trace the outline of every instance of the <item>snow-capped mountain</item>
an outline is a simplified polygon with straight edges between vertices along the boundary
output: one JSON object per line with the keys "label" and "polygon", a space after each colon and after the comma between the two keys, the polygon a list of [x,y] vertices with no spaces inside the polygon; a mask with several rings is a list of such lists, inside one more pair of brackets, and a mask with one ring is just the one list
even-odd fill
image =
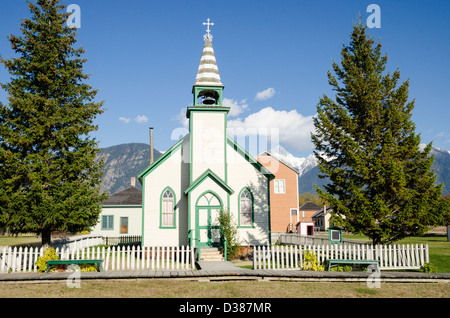
{"label": "snow-capped mountain", "polygon": [[312,169],[317,165],[315,156],[312,154],[305,158],[301,158],[295,157],[280,145],[270,149],[270,153],[277,158],[285,162],[293,167],[299,172],[299,176],[301,176]]}
{"label": "snow-capped mountain", "polygon": [[[101,149],[101,155],[105,160],[102,189],[110,194],[127,188],[130,184],[130,178],[139,175],[144,169],[148,167],[149,153],[149,144],[124,144]],[[299,171],[299,193],[309,192],[314,193],[315,189],[314,185],[321,187],[329,182],[328,178],[322,179],[318,178],[319,170],[314,155],[312,154],[305,158],[299,158],[294,156],[281,146],[277,146],[269,151],[272,155],[288,164]],[[436,148],[432,148],[431,152],[435,157],[432,169],[436,170],[437,184],[443,184],[443,195],[450,195],[450,155],[449,151]],[[154,149],[155,161],[162,153]],[[140,185],[138,182],[137,186],[139,189]]]}
{"label": "snow-capped mountain", "polygon": [[[294,156],[281,146],[279,145],[271,149],[270,152],[276,158],[285,162],[294,168],[299,171],[299,193],[310,192],[315,192],[314,185],[315,184],[320,187],[329,182],[328,179],[319,179],[317,175],[319,172],[315,156],[312,154],[305,158],[299,158]],[[433,147],[431,153],[434,157],[434,162],[432,167],[435,171],[437,179],[437,184],[443,184],[443,195],[446,195],[450,194],[450,151]],[[421,145],[422,149],[423,149],[425,145]]]}

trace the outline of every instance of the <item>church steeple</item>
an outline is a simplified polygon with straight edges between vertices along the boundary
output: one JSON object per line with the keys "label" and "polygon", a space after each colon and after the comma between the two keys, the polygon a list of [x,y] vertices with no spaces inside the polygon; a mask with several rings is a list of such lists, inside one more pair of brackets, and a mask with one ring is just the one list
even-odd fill
{"label": "church steeple", "polygon": [[220,77],[216,61],[212,44],[211,40],[207,38],[204,45],[203,51],[200,62],[194,86],[223,86]]}
{"label": "church steeple", "polygon": [[222,91],[224,87],[221,81],[216,61],[212,44],[212,36],[209,27],[215,24],[210,22],[209,17],[203,25],[207,25],[207,34],[204,35],[204,40],[205,42],[197,74],[195,83],[193,87],[194,101],[194,106],[208,105],[209,106],[222,106]]}

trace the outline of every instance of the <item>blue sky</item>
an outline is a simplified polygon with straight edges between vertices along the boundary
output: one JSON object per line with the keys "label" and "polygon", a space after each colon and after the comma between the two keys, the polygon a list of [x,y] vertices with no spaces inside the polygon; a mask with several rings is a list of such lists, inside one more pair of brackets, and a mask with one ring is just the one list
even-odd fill
{"label": "blue sky", "polygon": [[[154,127],[155,149],[166,151],[186,129],[183,125],[186,107],[192,104],[192,90],[202,50],[205,28],[202,24],[209,17],[215,24],[212,28],[214,50],[221,78],[225,86],[224,95],[227,105],[232,107],[229,119],[229,128],[255,128],[259,131],[274,128],[278,130],[280,144],[296,156],[305,156],[313,152],[309,134],[319,98],[324,94],[333,96],[326,75],[333,61],[340,61],[340,51],[343,44],[348,44],[353,25],[360,14],[363,22],[371,15],[365,10],[372,2],[381,8],[381,28],[371,28],[368,32],[383,44],[383,53],[388,53],[388,67],[390,71],[400,68],[401,81],[410,79],[410,98],[417,102],[412,116],[424,144],[433,141],[433,146],[450,150],[450,61],[450,0],[393,1],[364,0],[316,1],[229,1],[69,0],[61,3],[79,5],[81,12],[81,27],[78,31],[77,41],[86,51],[85,72],[92,74],[88,83],[99,92],[97,99],[105,101],[105,112],[96,119],[99,129],[94,135],[101,147],[134,142],[149,142],[148,126]],[[20,35],[20,20],[29,16],[26,2],[21,0],[0,0],[0,53],[5,59],[13,55],[7,35]],[[7,82],[10,76],[1,64],[0,71],[0,82]],[[0,101],[6,102],[5,91],[0,91]],[[266,150],[262,141],[259,151]]]}

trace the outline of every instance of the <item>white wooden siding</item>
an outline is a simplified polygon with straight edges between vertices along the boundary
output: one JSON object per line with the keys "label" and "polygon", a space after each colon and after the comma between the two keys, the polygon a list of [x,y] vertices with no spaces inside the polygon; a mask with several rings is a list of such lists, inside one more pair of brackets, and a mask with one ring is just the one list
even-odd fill
{"label": "white wooden siding", "polygon": [[225,171],[224,167],[225,155],[224,153],[225,149],[224,145],[226,141],[225,138],[225,112],[191,112],[191,119],[194,127],[192,133],[193,146],[192,167],[192,180],[194,180],[209,168],[218,176],[225,181]]}
{"label": "white wooden siding", "polygon": [[[145,185],[143,198],[144,210],[144,218],[143,245],[184,245],[188,244],[187,231],[187,198],[184,193],[185,189],[189,186],[189,165],[188,161],[189,155],[189,141],[182,146],[183,150],[182,152],[181,147],[155,169],[145,177]],[[168,186],[174,191],[176,208],[176,227],[168,229],[160,228],[160,198],[162,191]]]}
{"label": "white wooden siding", "polygon": [[244,187],[248,187],[252,192],[254,199],[254,217],[253,228],[239,228],[238,233],[243,245],[266,244],[269,242],[269,222],[268,189],[268,178],[260,172],[230,145],[227,145],[227,154],[228,184],[235,192],[230,197],[230,210],[237,223],[239,210],[239,193]]}

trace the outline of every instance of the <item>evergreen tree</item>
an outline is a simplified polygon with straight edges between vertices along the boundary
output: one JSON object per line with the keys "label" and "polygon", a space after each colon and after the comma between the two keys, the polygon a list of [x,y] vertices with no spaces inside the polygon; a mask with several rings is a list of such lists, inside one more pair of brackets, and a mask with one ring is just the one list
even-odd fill
{"label": "evergreen tree", "polygon": [[76,31],[65,24],[69,15],[65,10],[65,6],[58,4],[58,0],[38,0],[36,4],[28,2],[31,13],[31,19],[24,19],[21,24],[22,35],[17,37],[11,34],[8,38],[17,57],[6,60],[0,59],[11,75],[11,81],[1,86],[8,94],[9,105],[0,105],[0,227],[14,234],[32,232],[42,235],[42,245],[50,244],[52,231],[62,231],[75,232],[85,230],[95,225],[101,210],[101,202],[106,198],[106,194],[100,194],[100,183],[102,163],[95,163],[95,157],[99,150],[96,141],[88,134],[98,128],[92,123],[97,115],[101,114],[103,102],[94,102],[97,91],[85,83],[89,76],[83,73],[83,65],[87,60],[80,58],[85,51],[81,48],[74,48]]}
{"label": "evergreen tree", "polygon": [[439,208],[442,186],[435,185],[436,175],[431,169],[434,158],[430,153],[432,145],[428,144],[424,149],[420,149],[420,135],[415,133],[415,126],[411,119],[414,101],[408,101],[409,80],[399,84],[400,74],[398,69],[392,74],[385,71],[388,56],[381,54],[381,43],[376,43],[366,33],[366,27],[360,22],[354,25],[350,44],[342,48],[340,65],[333,61],[334,76],[329,70],[328,75],[329,83],[336,92],[335,101],[324,94],[317,106],[318,115],[314,118],[315,132],[311,134],[315,148],[314,153],[317,159],[322,178],[329,177],[331,182],[322,189],[316,187],[319,196],[330,203],[337,221],[345,226],[346,230],[355,233],[363,233],[372,239],[374,244],[389,243],[408,236],[422,235],[442,217],[442,212]]}

